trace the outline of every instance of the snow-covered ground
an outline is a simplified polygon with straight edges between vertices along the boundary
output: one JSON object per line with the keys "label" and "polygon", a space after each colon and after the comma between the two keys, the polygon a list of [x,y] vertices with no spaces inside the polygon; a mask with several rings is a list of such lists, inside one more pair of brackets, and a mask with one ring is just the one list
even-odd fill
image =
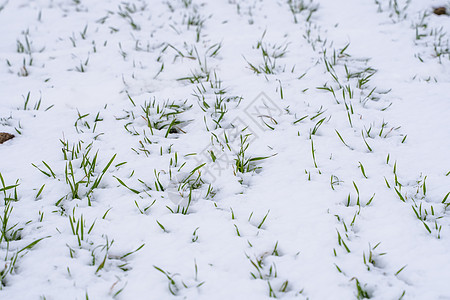
{"label": "snow-covered ground", "polygon": [[0,0],[0,131],[16,135],[0,146],[0,299],[272,299],[450,299],[448,284],[450,276],[450,16],[433,14],[435,7],[450,7],[450,1],[407,0],[174,0],[160,1],[128,0]]}

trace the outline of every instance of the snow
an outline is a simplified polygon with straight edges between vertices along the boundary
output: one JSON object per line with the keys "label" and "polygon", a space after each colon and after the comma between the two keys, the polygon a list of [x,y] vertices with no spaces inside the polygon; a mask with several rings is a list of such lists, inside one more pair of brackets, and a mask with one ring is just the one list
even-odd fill
{"label": "snow", "polygon": [[168,1],[0,0],[0,130],[16,136],[0,145],[0,299],[255,299],[450,299],[447,283],[450,273],[450,219],[448,209],[450,202],[450,97],[449,15],[434,16],[433,9],[444,5],[450,12],[450,1],[325,0],[229,1],[172,0]]}

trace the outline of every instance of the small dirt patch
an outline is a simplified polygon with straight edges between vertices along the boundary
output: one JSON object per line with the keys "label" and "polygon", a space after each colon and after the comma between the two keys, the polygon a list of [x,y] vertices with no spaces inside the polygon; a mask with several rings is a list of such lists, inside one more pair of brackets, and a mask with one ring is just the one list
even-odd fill
{"label": "small dirt patch", "polygon": [[446,7],[436,7],[438,8],[434,8],[433,13],[437,15],[446,15],[447,13]]}
{"label": "small dirt patch", "polygon": [[14,135],[8,133],[2,132],[0,132],[0,144],[4,143],[4,142],[9,140],[15,137]]}

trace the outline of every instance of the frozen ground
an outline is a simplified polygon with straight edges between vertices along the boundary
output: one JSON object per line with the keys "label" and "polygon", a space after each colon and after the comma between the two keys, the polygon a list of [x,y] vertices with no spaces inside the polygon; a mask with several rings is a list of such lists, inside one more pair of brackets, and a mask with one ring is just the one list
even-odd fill
{"label": "frozen ground", "polygon": [[433,15],[433,8],[450,5],[448,1],[408,0],[289,0],[145,1],[87,0],[1,0],[0,5],[0,130],[16,136],[0,145],[0,299],[270,299],[449,299],[450,257],[450,84],[449,15]]}

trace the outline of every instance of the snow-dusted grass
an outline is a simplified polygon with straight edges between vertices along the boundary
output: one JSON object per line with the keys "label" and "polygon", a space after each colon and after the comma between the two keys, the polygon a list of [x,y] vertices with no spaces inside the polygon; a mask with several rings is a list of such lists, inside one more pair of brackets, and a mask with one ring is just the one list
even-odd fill
{"label": "snow-dusted grass", "polygon": [[357,0],[215,1],[180,0],[160,1],[17,0],[0,2],[0,60],[0,131],[16,135],[0,146],[0,299],[263,299],[447,299],[450,270],[449,213],[450,199],[449,44],[450,16],[433,14],[434,7],[450,5],[448,1]]}

